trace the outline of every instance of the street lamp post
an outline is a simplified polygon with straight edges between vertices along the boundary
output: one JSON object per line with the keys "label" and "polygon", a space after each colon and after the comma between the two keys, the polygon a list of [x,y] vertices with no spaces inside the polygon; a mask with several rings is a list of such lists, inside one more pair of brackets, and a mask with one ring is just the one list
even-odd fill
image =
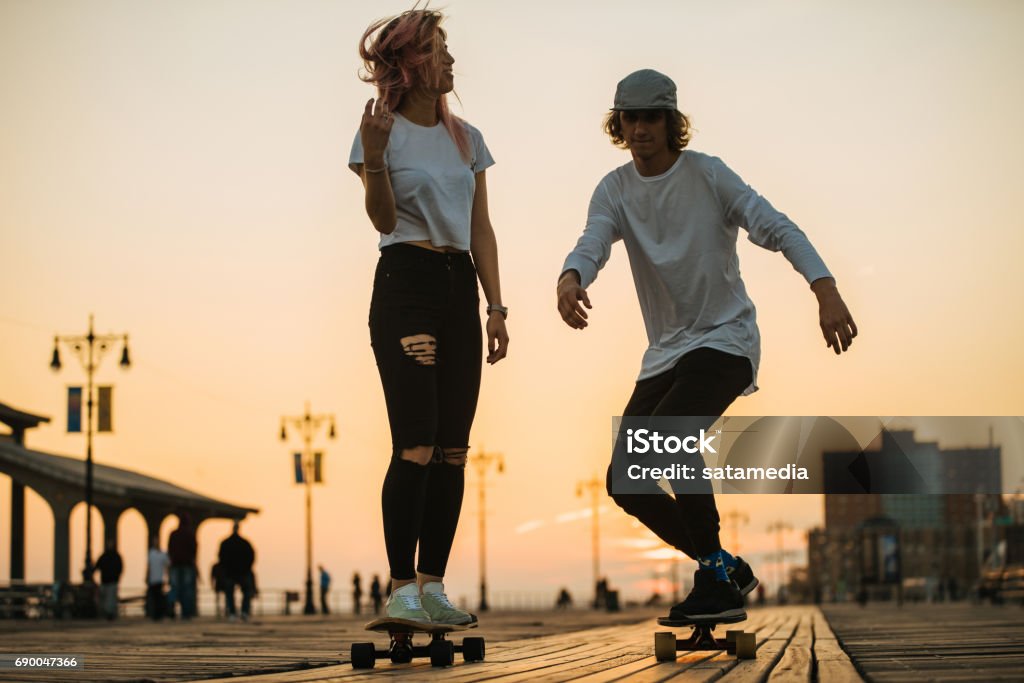
{"label": "street lamp post", "polygon": [[593,583],[595,591],[595,606],[599,605],[601,596],[596,592],[600,578],[599,557],[599,514],[601,495],[605,484],[596,475],[589,480],[577,482],[576,497],[582,497],[588,490],[591,499],[592,555]]}
{"label": "street lamp post", "polygon": [[479,557],[480,591],[478,611],[484,612],[488,611],[486,569],[486,474],[491,464],[495,465],[498,473],[502,473],[504,469],[504,459],[502,453],[488,453],[481,449],[480,453],[474,456],[472,460],[475,464],[478,478],[478,512],[479,534],[480,541],[479,546]]}
{"label": "street lamp post", "polygon": [[779,596],[782,592],[782,588],[785,582],[785,556],[783,548],[783,533],[793,529],[792,525],[782,520],[777,520],[766,526],[766,531],[769,533],[775,532],[777,544],[777,559],[778,563],[776,568],[777,576],[776,599],[778,600]]}
{"label": "street lamp post", "polygon": [[731,534],[731,545],[732,543],[731,553],[735,555],[739,554],[740,550],[739,537],[739,525],[745,525],[749,523],[749,517],[747,513],[736,510],[732,510],[723,516],[726,523],[729,526]]}
{"label": "street lamp post", "polygon": [[86,510],[86,534],[83,582],[91,582],[92,574],[91,535],[92,530],[91,519],[93,492],[93,474],[94,468],[92,446],[93,422],[93,379],[94,373],[106,352],[110,350],[112,344],[123,338],[124,344],[120,361],[120,366],[125,369],[130,368],[130,360],[128,348],[128,334],[95,335],[93,322],[94,316],[90,314],[88,331],[86,335],[54,335],[54,348],[50,367],[56,372],[62,368],[59,351],[60,343],[65,343],[76,353],[86,372],[87,378],[86,403],[87,407],[86,426],[86,477],[85,488]]}
{"label": "street lamp post", "polygon": [[312,483],[321,483],[319,468],[315,468],[312,441],[322,425],[329,424],[328,438],[332,439],[336,438],[335,418],[333,414],[312,415],[308,400],[305,405],[305,413],[301,416],[286,416],[281,418],[280,440],[287,441],[286,427],[290,425],[299,431],[303,440],[303,450],[300,456],[299,468],[305,485],[306,533],[306,584],[304,614],[309,615],[316,613],[313,597],[312,562]]}

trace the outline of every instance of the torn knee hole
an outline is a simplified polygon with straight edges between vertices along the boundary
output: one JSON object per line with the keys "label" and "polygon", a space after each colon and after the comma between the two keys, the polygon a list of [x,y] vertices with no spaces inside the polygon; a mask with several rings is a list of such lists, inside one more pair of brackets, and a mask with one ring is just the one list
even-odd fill
{"label": "torn knee hole", "polygon": [[414,360],[417,364],[427,366],[432,366],[436,364],[436,360],[437,342],[434,336],[427,334],[416,334],[400,338],[400,342],[404,351],[405,355]]}
{"label": "torn knee hole", "polygon": [[461,449],[457,450],[444,450],[444,462],[451,465],[464,466],[467,461],[467,455],[468,449]]}

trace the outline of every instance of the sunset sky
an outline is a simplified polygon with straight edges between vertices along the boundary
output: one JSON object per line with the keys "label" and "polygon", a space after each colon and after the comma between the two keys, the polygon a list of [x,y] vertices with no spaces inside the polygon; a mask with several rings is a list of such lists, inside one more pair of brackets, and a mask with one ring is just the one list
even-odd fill
{"label": "sunset sky", "polygon": [[[560,585],[586,596],[591,572],[588,502],[575,496],[577,482],[603,473],[609,454],[610,421],[626,404],[646,342],[626,256],[620,244],[592,289],[591,326],[581,333],[564,326],[554,309],[554,280],[582,228],[591,191],[604,174],[630,158],[609,143],[600,126],[618,80],[637,68],[657,68],[677,81],[681,109],[695,122],[693,149],[719,156],[806,232],[831,269],[861,331],[850,353],[836,358],[821,339],[813,294],[783,258],[741,240],[739,257],[764,340],[759,393],[737,400],[730,412],[748,415],[1024,415],[1023,233],[1018,200],[1024,154],[1023,5],[1017,2],[563,2],[452,0],[444,5],[459,98],[452,108],[480,129],[497,163],[487,174],[511,340],[509,358],[485,370],[472,444],[505,454],[506,472],[487,477],[491,589],[554,595]],[[302,414],[304,402],[337,416],[339,439],[324,446],[327,482],[315,490],[315,556],[342,586],[353,571],[386,573],[378,499],[391,443],[366,323],[377,238],[363,210],[361,183],[345,164],[370,87],[358,80],[357,39],[373,20],[409,8],[397,2],[219,0],[176,2],[8,0],[0,12],[0,402],[54,419],[28,436],[31,448],[84,456],[84,436],[63,434],[65,386],[85,381],[80,366],[65,349],[62,373],[48,370],[53,334],[83,334],[92,311],[98,332],[129,332],[134,367],[122,373],[113,354],[102,365],[96,381],[115,384],[115,434],[96,437],[95,460],[161,477],[202,493],[262,510],[242,528],[256,545],[261,585],[297,588],[304,575],[303,493],[291,480],[290,455],[301,443],[278,441],[280,416]],[[628,595],[642,598],[665,565],[659,546],[603,496],[603,568]],[[739,547],[770,580],[768,523],[782,518],[794,526],[786,545],[802,548],[802,530],[821,522],[822,498],[728,496],[719,507],[748,514]],[[477,478],[470,465],[463,519],[449,571],[451,595],[474,595],[477,577]],[[53,518],[34,492],[28,502],[28,579],[51,579]],[[144,534],[141,516],[130,511],[121,522],[126,585],[142,583]],[[0,582],[9,577],[9,479],[0,474]],[[229,523],[214,521],[200,529],[200,566],[205,576]],[[84,524],[81,506],[73,515],[72,576],[81,569]],[[1017,462],[1006,473],[1018,481],[1024,470]]]}

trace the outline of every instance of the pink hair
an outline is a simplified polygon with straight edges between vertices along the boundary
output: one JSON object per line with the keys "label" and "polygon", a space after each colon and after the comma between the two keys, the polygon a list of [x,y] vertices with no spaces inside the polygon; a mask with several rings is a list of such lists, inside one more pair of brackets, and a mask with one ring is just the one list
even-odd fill
{"label": "pink hair", "polygon": [[[360,75],[360,79],[376,86],[379,95],[390,111],[396,111],[405,95],[416,85],[435,77],[438,55],[438,42],[446,36],[440,26],[445,17],[438,11],[414,8],[394,17],[384,18],[373,23],[364,33],[360,42],[359,51],[365,66],[365,75]],[[462,158],[468,162],[471,158],[469,137],[465,126],[461,120],[449,111],[446,95],[437,98],[436,113],[456,145]]]}

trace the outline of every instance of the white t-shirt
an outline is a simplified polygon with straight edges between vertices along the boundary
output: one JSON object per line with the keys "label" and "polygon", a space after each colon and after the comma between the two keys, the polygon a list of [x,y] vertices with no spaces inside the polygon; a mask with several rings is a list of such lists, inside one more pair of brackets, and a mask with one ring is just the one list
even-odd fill
{"label": "white t-shirt", "polygon": [[[493,165],[494,161],[479,130],[464,121],[470,143],[470,162],[464,161],[448,131],[441,122],[429,127],[414,124],[396,112],[384,156],[396,204],[396,226],[393,232],[381,235],[379,247],[403,242],[428,240],[436,247],[446,246],[465,251],[470,249],[471,210],[475,191],[475,174]],[[349,167],[356,173],[364,158],[360,134],[357,130],[351,149]]]}
{"label": "white t-shirt", "polygon": [[168,555],[164,551],[154,548],[150,548],[148,555],[148,573],[147,577],[148,585],[162,585],[164,581],[164,576],[170,561]]}
{"label": "white t-shirt", "polygon": [[627,251],[649,342],[637,380],[653,377],[671,369],[683,355],[700,347],[710,347],[751,360],[753,380],[743,394],[756,392],[761,343],[754,308],[741,279],[736,245],[739,226],[747,230],[749,241],[771,251],[780,251],[808,283],[831,274],[805,235],[789,218],[775,209],[718,158],[684,149],[673,166],[660,176],[642,177],[632,161],[604,176],[593,194],[583,235],[565,261],[562,272],[573,268],[580,273],[582,287],[588,287],[608,260],[613,243],[622,239]]}

